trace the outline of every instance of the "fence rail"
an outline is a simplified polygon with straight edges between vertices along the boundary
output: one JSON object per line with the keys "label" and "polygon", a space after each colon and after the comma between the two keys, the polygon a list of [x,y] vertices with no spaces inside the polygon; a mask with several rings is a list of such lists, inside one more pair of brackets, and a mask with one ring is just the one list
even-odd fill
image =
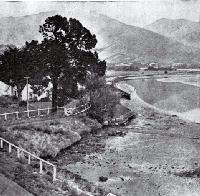
{"label": "fence rail", "polygon": [[[38,160],[40,165],[39,172],[41,175],[43,172],[43,165],[44,163],[52,167],[53,171],[53,177],[52,175],[53,183],[56,179],[57,171],[57,167],[53,164],[35,155],[20,147],[19,147],[12,143],[0,137],[0,147],[1,149],[4,148],[4,143],[8,144],[8,152],[11,153],[13,147],[14,148],[15,148],[17,152],[17,158],[20,158],[21,153],[23,153],[27,155],[28,159],[28,164],[31,164],[31,158],[37,159]],[[31,118],[30,112],[37,112],[37,116],[43,116],[41,112],[44,111],[46,111],[46,116],[50,115],[50,111],[56,108],[40,108],[36,110],[31,110],[19,112],[20,111],[10,113],[6,113],[0,114],[0,116],[4,116],[4,120],[7,121],[8,121],[8,115],[15,115],[16,119],[19,119],[19,115],[25,113],[27,113],[27,117]],[[74,108],[56,107],[57,111],[60,109],[64,111],[62,112],[67,116],[77,115],[86,111],[90,108],[90,104],[88,103],[85,104],[78,107]]]}
{"label": "fence rail", "polygon": [[[21,119],[22,118],[29,118],[38,117],[49,116],[52,110],[56,109],[58,113],[61,112],[65,113],[65,116],[76,115],[84,112],[90,108],[90,104],[86,103],[88,104],[85,104],[75,108],[68,108],[62,107],[50,108],[51,107],[45,108],[39,108],[35,110],[31,110],[19,112],[19,111],[14,112],[10,113],[6,112],[7,113],[0,114],[0,118],[2,121],[2,117],[1,119],[2,116],[4,121],[13,120],[13,118],[17,120]],[[10,120],[9,118],[10,116]]]}
{"label": "fence rail", "polygon": [[136,115],[132,112],[129,112],[116,118],[110,119],[106,121],[104,121],[104,125],[120,125],[124,124],[125,125],[128,121],[130,119],[134,117]]}
{"label": "fence rail", "polygon": [[52,178],[53,182],[56,180],[57,172],[57,167],[53,164],[29,152],[24,149],[19,147],[12,143],[6,140],[1,137],[0,138],[0,148],[2,149],[4,147],[4,143],[7,143],[8,145],[8,152],[11,153],[13,147],[14,148],[17,150],[17,158],[20,158],[20,156],[22,152],[26,154],[28,157],[28,164],[31,164],[31,158],[33,158],[39,160],[40,165],[39,172],[41,175],[43,172],[43,163],[44,163],[52,167],[53,169],[53,174]]}

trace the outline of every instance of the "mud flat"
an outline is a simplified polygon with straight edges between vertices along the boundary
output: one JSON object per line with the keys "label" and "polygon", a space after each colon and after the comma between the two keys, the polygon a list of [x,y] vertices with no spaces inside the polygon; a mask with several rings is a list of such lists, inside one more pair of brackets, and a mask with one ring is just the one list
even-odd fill
{"label": "mud flat", "polygon": [[[175,114],[169,115],[154,108],[149,107],[136,96],[132,96],[132,100],[122,100],[122,104],[138,114],[137,118],[132,121],[129,125],[124,127],[104,129],[90,137],[90,142],[88,142],[88,138],[84,140],[79,144],[70,150],[71,155],[75,152],[79,154],[79,159],[75,161],[71,160],[66,161],[66,169],[77,174],[82,178],[103,188],[110,189],[112,193],[124,196],[155,196],[159,195],[172,196],[196,196],[200,194],[200,168],[200,125],[192,122],[182,120]],[[101,182],[98,178],[102,176],[108,178],[105,182]],[[90,143],[90,148],[87,144]],[[134,91],[131,93],[134,95]]]}
{"label": "mud flat", "polygon": [[134,87],[137,93],[133,94],[134,98],[140,99],[141,103],[145,105],[161,112],[173,115],[177,115],[181,118],[185,120],[189,120],[200,124],[200,104],[199,100],[200,90],[199,85],[200,79],[199,75],[172,75],[170,76],[163,77],[152,76],[148,78],[144,77],[126,78],[126,83],[117,83],[118,86],[122,85],[122,89],[123,88],[129,91],[134,92]]}

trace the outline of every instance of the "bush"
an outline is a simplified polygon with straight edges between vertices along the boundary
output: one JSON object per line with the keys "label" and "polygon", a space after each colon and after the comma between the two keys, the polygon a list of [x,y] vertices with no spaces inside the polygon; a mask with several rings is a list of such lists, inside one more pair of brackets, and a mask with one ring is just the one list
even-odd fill
{"label": "bush", "polygon": [[20,101],[19,104],[20,107],[27,106],[27,102],[25,101]]}
{"label": "bush", "polygon": [[14,95],[10,97],[12,98],[11,99],[16,102],[18,101],[18,97]]}
{"label": "bush", "polygon": [[6,107],[10,106],[13,102],[10,98],[9,96],[0,96],[0,106],[5,107]]}
{"label": "bush", "polygon": [[[102,122],[106,119],[111,118],[113,118],[114,114],[114,109],[116,106],[116,105],[120,103],[120,94],[116,91],[109,85],[108,85],[105,83],[103,78],[101,78],[98,80],[97,78],[93,85],[93,87],[90,91],[90,98],[91,108],[88,113],[91,117],[96,119],[100,122]],[[96,81],[98,83],[95,85]]]}
{"label": "bush", "polygon": [[46,98],[41,98],[40,101],[43,102],[49,102],[50,100],[50,98],[48,97],[44,97]]}

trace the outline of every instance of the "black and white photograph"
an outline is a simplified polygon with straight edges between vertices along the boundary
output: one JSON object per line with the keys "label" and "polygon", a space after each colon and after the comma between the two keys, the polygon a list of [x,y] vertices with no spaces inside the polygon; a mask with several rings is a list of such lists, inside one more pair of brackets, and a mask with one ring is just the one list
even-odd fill
{"label": "black and white photograph", "polygon": [[161,0],[103,1],[87,0],[73,1],[42,1],[26,0],[24,1],[0,1],[0,196],[200,196],[200,0]]}

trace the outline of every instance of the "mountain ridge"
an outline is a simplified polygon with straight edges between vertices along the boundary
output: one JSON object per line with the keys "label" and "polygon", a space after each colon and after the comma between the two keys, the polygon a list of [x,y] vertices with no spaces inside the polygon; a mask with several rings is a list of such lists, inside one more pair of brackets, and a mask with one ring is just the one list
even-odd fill
{"label": "mountain ridge", "polygon": [[198,48],[200,48],[200,23],[198,22],[193,21],[185,19],[159,19],[152,23],[144,27],[144,28],[160,34],[173,39],[182,43],[186,45]]}
{"label": "mountain ridge", "polygon": [[[147,29],[126,24],[105,15],[89,12],[91,13],[86,14],[81,17],[76,17],[81,23],[93,33],[96,34],[98,42],[97,49],[101,58],[106,60],[110,63],[115,63],[113,64],[138,62],[145,63],[157,62],[161,64],[184,63],[196,63],[200,62],[200,49],[190,46],[185,45],[182,43],[169,37],[165,36]],[[27,41],[35,39],[40,41],[42,37],[38,31],[40,26],[47,17],[55,14],[60,14],[67,17],[69,16],[65,12],[59,13],[55,11],[43,12],[37,14],[18,17],[0,19],[0,44],[13,44],[19,46],[23,45]],[[71,19],[75,17],[71,15],[70,14]]]}

